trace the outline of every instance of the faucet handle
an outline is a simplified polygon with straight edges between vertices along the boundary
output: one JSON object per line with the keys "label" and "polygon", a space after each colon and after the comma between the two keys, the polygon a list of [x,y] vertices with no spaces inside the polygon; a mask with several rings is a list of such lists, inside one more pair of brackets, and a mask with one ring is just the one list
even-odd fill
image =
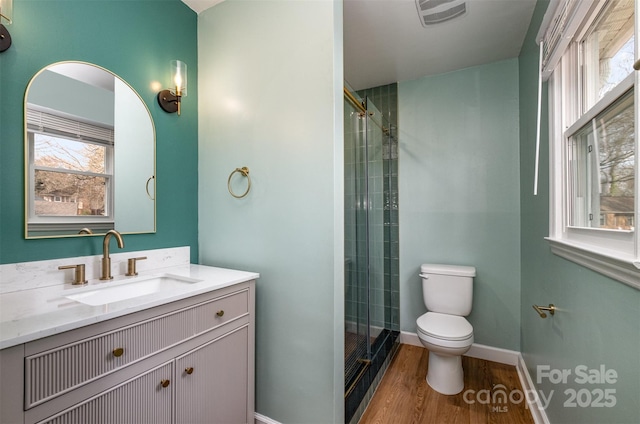
{"label": "faucet handle", "polygon": [[83,285],[87,283],[87,281],[85,278],[85,264],[76,264],[78,265],[73,265],[59,266],[58,268],[59,270],[70,269],[75,269],[75,277],[72,283],[74,285]]}
{"label": "faucet handle", "polygon": [[135,276],[139,274],[136,270],[136,265],[137,261],[147,259],[146,255],[145,257],[129,258],[128,260],[128,264],[126,276]]}

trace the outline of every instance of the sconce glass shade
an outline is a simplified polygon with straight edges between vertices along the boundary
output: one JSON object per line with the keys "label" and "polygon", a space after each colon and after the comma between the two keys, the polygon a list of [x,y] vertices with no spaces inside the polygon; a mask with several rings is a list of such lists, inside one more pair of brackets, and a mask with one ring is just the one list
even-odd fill
{"label": "sconce glass shade", "polygon": [[13,0],[0,0],[0,15],[2,15],[0,18],[0,24],[4,24],[9,25],[12,23],[12,6]]}
{"label": "sconce glass shade", "polygon": [[10,34],[6,28],[3,23],[10,25],[12,22],[12,0],[0,0],[0,52],[7,50],[11,45],[11,38]]}
{"label": "sconce glass shade", "polygon": [[176,112],[179,116],[181,113],[181,98],[187,96],[187,67],[185,63],[177,60],[170,61],[171,81],[172,85],[170,89],[164,90],[158,93],[157,99],[161,108],[168,113],[172,113]]}
{"label": "sconce glass shade", "polygon": [[172,83],[172,86],[171,90],[172,94],[183,97],[187,97],[187,66],[184,62],[177,60],[171,60],[170,63]]}

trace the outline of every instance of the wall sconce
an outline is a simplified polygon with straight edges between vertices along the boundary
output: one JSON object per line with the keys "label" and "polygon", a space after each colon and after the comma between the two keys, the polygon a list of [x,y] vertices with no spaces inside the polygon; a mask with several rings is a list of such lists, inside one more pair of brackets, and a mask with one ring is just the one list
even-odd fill
{"label": "wall sconce", "polygon": [[178,116],[181,114],[181,98],[187,96],[187,67],[185,63],[177,60],[170,61],[172,88],[160,91],[157,96],[158,102],[162,109],[168,113],[172,113],[177,112]]}
{"label": "wall sconce", "polygon": [[7,29],[2,23],[3,19],[7,21],[7,25],[9,25],[13,22],[11,21],[12,11],[12,0],[0,0],[0,52],[3,52],[8,49],[11,45],[11,38],[10,34]]}

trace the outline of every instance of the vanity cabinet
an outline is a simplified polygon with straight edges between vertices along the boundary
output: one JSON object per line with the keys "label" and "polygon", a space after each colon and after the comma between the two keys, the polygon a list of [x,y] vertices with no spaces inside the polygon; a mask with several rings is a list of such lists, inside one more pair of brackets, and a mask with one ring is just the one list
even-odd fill
{"label": "vanity cabinet", "polygon": [[21,376],[24,396],[19,405],[12,401],[18,396],[2,381],[2,420],[24,424],[98,423],[243,423],[254,422],[254,337],[255,283],[250,281],[137,312],[0,351],[0,372]]}

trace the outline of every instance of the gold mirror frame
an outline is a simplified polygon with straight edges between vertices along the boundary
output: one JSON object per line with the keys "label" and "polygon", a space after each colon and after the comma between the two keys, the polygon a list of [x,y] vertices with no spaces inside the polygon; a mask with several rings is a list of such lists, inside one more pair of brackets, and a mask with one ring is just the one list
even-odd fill
{"label": "gold mirror frame", "polygon": [[[31,79],[26,87],[24,101],[24,178],[25,196],[24,200],[25,214],[25,239],[73,237],[92,235],[104,235],[111,227],[125,234],[156,233],[156,133],[154,121],[148,107],[142,98],[133,87],[122,78],[108,69],[91,63],[79,61],[63,61],[50,64],[38,71]],[[77,222],[53,222],[57,221],[71,221],[65,218],[53,217],[35,219],[35,172],[30,159],[34,154],[30,150],[29,133],[34,131],[28,128],[27,112],[29,101],[29,97],[35,81],[45,72],[59,65],[79,65],[91,67],[95,70],[104,72],[113,78],[115,86],[119,80],[121,86],[132,99],[137,99],[142,107],[136,106],[137,112],[148,117],[149,121],[142,124],[130,126],[126,129],[136,129],[140,126],[145,127],[145,139],[152,144],[145,147],[151,154],[150,162],[146,166],[151,169],[150,174],[145,176],[141,184],[136,184],[134,199],[142,199],[146,202],[152,202],[152,209],[146,204],[147,213],[140,219],[139,228],[131,228],[127,221],[118,216],[117,209],[116,193],[118,184],[118,174],[112,170],[112,193],[110,198],[113,204],[111,208],[111,218],[99,218],[95,216],[87,218],[79,218]],[[121,188],[131,186],[131,181],[120,182]],[[116,142],[114,138],[113,156],[115,163],[116,151]],[[44,227],[44,230],[33,230],[33,226]],[[126,162],[126,157],[120,156],[121,162]],[[130,166],[125,169],[135,169],[137,166]],[[135,157],[136,165],[139,161],[140,157]],[[64,116],[64,111],[59,113]]]}

